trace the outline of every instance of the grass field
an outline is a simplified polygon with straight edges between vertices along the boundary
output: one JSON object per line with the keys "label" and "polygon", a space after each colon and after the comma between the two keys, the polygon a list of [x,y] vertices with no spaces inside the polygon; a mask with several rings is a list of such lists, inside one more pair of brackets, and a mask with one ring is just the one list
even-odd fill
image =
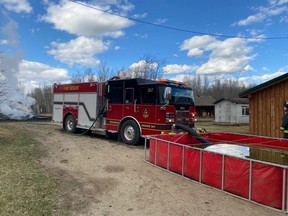
{"label": "grass field", "polygon": [[200,119],[195,123],[195,127],[198,127],[206,129],[207,132],[228,132],[235,133],[248,134],[249,132],[249,125],[218,125],[214,124],[213,120],[211,119]]}
{"label": "grass field", "polygon": [[11,124],[2,123],[0,121],[0,201],[0,215],[10,216],[37,215],[52,215],[54,210],[57,206],[58,186],[57,180],[51,177],[37,165],[36,161],[39,154],[37,147],[38,143],[30,138],[25,134],[13,128]]}

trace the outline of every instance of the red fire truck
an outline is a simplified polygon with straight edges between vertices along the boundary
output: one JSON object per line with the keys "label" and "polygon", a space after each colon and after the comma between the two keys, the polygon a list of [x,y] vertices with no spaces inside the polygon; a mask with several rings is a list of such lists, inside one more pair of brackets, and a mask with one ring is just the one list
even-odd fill
{"label": "red fire truck", "polygon": [[173,124],[182,124],[190,127],[194,127],[195,115],[196,117],[194,102],[193,92],[191,88],[184,85],[183,83],[161,79],[157,81],[153,80],[139,78],[127,79],[112,78],[106,82],[94,82],[66,84],[54,84],[53,119],[54,124],[60,123],[67,132],[75,133],[77,129],[83,129],[90,130],[94,133],[108,136],[113,133],[117,133],[119,138],[125,143],[130,145],[134,145],[138,144],[142,137],[146,135],[158,134],[171,131]]}

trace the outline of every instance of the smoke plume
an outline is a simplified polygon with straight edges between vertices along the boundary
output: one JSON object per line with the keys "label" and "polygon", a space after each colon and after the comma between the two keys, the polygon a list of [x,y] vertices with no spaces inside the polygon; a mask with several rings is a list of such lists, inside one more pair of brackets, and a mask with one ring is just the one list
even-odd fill
{"label": "smoke plume", "polygon": [[[18,72],[21,59],[19,54],[14,54],[16,49],[14,48],[16,43],[15,37],[16,33],[15,28],[18,26],[11,19],[5,26],[1,28],[3,38],[0,37],[0,43],[1,47],[0,56],[0,119],[28,119],[34,116],[32,108],[36,101],[32,98],[24,95],[24,93],[19,90],[18,85],[18,81],[16,75]],[[6,49],[6,54],[3,50]]]}
{"label": "smoke plume", "polygon": [[18,85],[18,81],[15,75],[18,71],[19,65],[21,59],[16,56],[1,55],[0,60],[0,66],[1,70],[0,75],[0,119],[6,118],[11,119],[28,119],[34,116],[33,112],[32,107],[35,103],[35,101],[33,98],[26,96],[19,90]]}

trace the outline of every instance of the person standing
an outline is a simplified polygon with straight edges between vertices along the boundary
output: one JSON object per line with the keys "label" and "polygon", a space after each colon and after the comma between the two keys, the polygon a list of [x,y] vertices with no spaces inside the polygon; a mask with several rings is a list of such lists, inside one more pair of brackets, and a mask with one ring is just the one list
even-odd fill
{"label": "person standing", "polygon": [[284,112],[285,112],[283,117],[282,118],[282,123],[280,129],[283,132],[285,140],[286,139],[288,139],[288,101],[285,101],[284,106]]}

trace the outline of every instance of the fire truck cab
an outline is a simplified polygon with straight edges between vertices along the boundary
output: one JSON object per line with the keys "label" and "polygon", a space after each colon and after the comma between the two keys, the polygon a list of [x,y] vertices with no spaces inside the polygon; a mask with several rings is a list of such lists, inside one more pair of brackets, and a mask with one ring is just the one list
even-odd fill
{"label": "fire truck cab", "polygon": [[171,81],[164,79],[158,81],[139,78],[132,78],[130,79],[112,79],[105,82],[99,82],[79,83],[58,85],[54,83],[53,121],[56,123],[61,123],[64,129],[69,132],[74,132],[79,128],[88,129],[97,134],[108,135],[112,133],[117,133],[119,138],[125,143],[130,145],[134,145],[138,144],[143,136],[147,135],[158,134],[171,131],[173,124],[182,124],[190,127],[194,127],[195,115],[196,117],[193,93],[192,89],[179,82]]}

